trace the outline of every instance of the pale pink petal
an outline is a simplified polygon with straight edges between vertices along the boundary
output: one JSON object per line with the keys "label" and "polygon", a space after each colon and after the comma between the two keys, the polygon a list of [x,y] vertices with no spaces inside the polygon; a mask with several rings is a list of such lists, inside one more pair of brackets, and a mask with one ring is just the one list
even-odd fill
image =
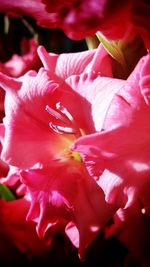
{"label": "pale pink petal", "polygon": [[98,183],[101,188],[103,189],[105,196],[105,198],[106,202],[114,204],[115,202],[116,206],[126,208],[131,205],[136,198],[137,197],[138,187],[140,187],[138,181],[135,185],[134,182],[134,178],[132,182],[131,181],[127,179],[125,180],[113,173],[105,169],[97,183]]}
{"label": "pale pink petal", "polygon": [[82,52],[74,53],[69,53],[57,55],[56,54],[48,53],[43,46],[38,47],[38,53],[41,60],[43,64],[45,69],[49,70],[51,72],[55,72],[56,74],[57,75],[63,79],[65,79],[72,75],[78,75],[84,72],[93,71],[100,74],[101,76],[105,76],[112,77],[112,64],[111,59],[106,51],[101,44],[100,44],[98,48],[94,50],[94,49]]}
{"label": "pale pink petal", "polygon": [[100,131],[103,127],[105,117],[107,113],[107,111],[110,105],[115,93],[125,84],[125,81],[103,77],[102,77],[98,74],[94,72],[87,72],[89,73],[84,73],[80,75],[77,75],[69,77],[66,81],[72,88],[88,101],[91,105],[91,113],[95,128],[96,131]]}
{"label": "pale pink petal", "polygon": [[20,179],[20,174],[19,169],[13,166],[11,166],[7,165],[7,167],[9,170],[6,177],[1,179],[1,182],[11,187],[12,186],[14,186]]}
{"label": "pale pink petal", "polygon": [[100,74],[102,76],[111,77],[113,76],[112,69],[112,60],[108,53],[106,51],[102,44],[100,43],[98,47],[95,51],[95,53],[92,60],[91,61],[87,66],[85,70],[85,72],[91,72],[93,71]]}
{"label": "pale pink petal", "polygon": [[[55,135],[50,133],[51,131],[49,127],[49,116],[45,110],[45,108],[48,103],[47,99],[57,87],[57,83],[49,82],[45,72],[41,71],[38,76],[29,74],[25,75],[23,85],[20,90],[15,90],[13,85],[14,79],[12,83],[12,87],[7,88],[12,90],[6,94],[6,100],[5,104],[6,110],[6,118],[4,122],[6,128],[2,156],[6,161],[12,164],[17,164],[23,167],[31,166],[38,162],[43,155],[43,161],[47,160],[46,152],[48,155],[52,155],[52,149],[49,148],[51,143],[52,143],[51,138],[55,139]],[[20,86],[20,82],[15,81],[16,85]],[[3,80],[5,79],[3,75],[1,75]],[[44,150],[40,148],[42,144]],[[38,86],[37,88],[37,82],[39,79]],[[7,90],[5,83],[4,86]],[[44,91],[45,91],[45,95],[43,96]],[[10,85],[11,87],[11,79],[10,81]],[[35,156],[35,159],[32,158]]]}
{"label": "pale pink petal", "polygon": [[45,69],[49,70],[51,72],[55,72],[60,78],[65,79],[72,75],[79,74],[81,74],[86,68],[90,62],[91,62],[96,51],[97,50],[90,50],[82,52],[74,53],[70,53],[62,54],[58,55],[50,53],[47,52],[44,47],[40,46],[39,48],[38,46],[38,53],[41,60],[43,64]]}

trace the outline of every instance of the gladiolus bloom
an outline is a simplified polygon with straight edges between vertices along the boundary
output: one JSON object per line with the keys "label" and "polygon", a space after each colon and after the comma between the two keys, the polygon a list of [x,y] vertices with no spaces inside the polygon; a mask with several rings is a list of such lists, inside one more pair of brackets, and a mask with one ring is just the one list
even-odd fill
{"label": "gladiolus bloom", "polygon": [[[38,73],[31,71],[17,79],[11,78],[1,73],[1,85],[6,91],[5,109],[6,115],[4,119],[5,133],[2,153],[2,157],[8,164],[13,165],[19,168],[22,178],[22,183],[26,185],[31,196],[32,201],[27,219],[37,222],[37,231],[40,237],[43,237],[49,228],[53,229],[64,226],[67,234],[75,246],[79,247],[79,254],[83,258],[85,249],[91,242],[98,232],[110,218],[114,212],[118,207],[105,202],[104,194],[102,190],[88,173],[79,153],[70,149],[75,140],[82,136],[93,133],[101,128],[103,118],[111,101],[113,93],[123,84],[122,80],[116,87],[110,84],[109,78],[104,78],[99,75],[103,72],[107,74],[109,69],[106,65],[106,70],[102,70],[102,63],[96,64],[96,54],[101,52],[101,48],[97,48],[93,57],[93,52],[88,53],[84,52],[77,56],[73,56],[74,64],[71,60],[73,55],[67,55],[65,64],[61,65],[61,55],[58,60],[56,55],[50,55],[41,47],[38,51],[46,69],[41,68]],[[83,66],[89,71],[78,75],[73,75],[77,84],[77,91],[72,89],[69,75],[81,73]],[[67,65],[69,69],[68,73],[64,72],[63,67]],[[85,58],[92,53],[92,57],[90,61]],[[103,116],[99,117],[100,110],[103,110]],[[103,102],[100,109],[98,108],[103,98]],[[109,60],[105,59],[109,67]],[[84,86],[87,91],[81,90]],[[110,94],[106,94],[109,90]],[[60,70],[62,66],[62,73]]]}

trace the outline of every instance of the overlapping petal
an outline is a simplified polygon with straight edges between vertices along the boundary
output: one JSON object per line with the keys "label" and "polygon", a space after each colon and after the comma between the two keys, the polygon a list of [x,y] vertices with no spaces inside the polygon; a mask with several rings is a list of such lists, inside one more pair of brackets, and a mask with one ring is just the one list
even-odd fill
{"label": "overlapping petal", "polygon": [[[110,219],[116,208],[115,206],[107,204],[104,199],[104,194],[100,188],[88,174],[83,164],[74,160],[70,160],[65,163],[57,162],[52,162],[48,169],[31,170],[27,172],[22,172],[23,181],[27,186],[32,198],[32,204],[28,216],[28,220],[33,220],[38,222],[37,229],[39,236],[44,236],[48,228],[62,227],[66,226],[66,232],[72,241],[79,249],[80,257],[83,257],[86,248],[91,242],[106,222]],[[74,228],[76,228],[77,234],[75,239],[73,238]]]}
{"label": "overlapping petal", "polygon": [[[112,77],[112,62],[110,57],[101,44],[100,44],[97,49],[94,49],[82,52],[74,53],[66,53],[58,55],[57,54],[49,53],[48,53],[43,46],[38,47],[38,53],[41,60],[45,69],[49,70],[51,72],[55,72],[57,76],[58,76],[63,79],[66,79],[72,75],[78,75],[83,73],[84,72],[88,72],[92,71],[96,73],[98,73],[102,76]],[[104,67],[105,64],[105,69]]]}
{"label": "overlapping petal", "polygon": [[92,72],[83,73],[80,75],[76,75],[69,77],[66,81],[69,85],[83,97],[91,104],[91,109],[92,119],[94,123],[95,128],[95,132],[99,131],[103,129],[104,120],[108,109],[113,98],[115,93],[123,86],[125,82],[122,80],[113,79],[106,77],[101,77],[101,75],[100,74],[95,72],[96,71],[90,71]]}
{"label": "overlapping petal", "polygon": [[[149,162],[150,154],[148,148],[150,144],[149,137],[150,126],[149,122],[150,110],[143,97],[140,90],[139,83],[141,67],[145,61],[149,58],[149,54],[141,60],[138,65],[124,85],[114,96],[109,109],[108,109],[103,128],[103,132],[98,133],[82,137],[76,141],[72,148],[74,150],[78,151],[82,156],[91,174],[101,179],[100,174],[106,169],[120,177],[125,186],[136,188],[137,191],[145,181],[144,176],[147,180],[150,170],[150,160]],[[122,191],[122,182],[116,183],[114,181],[114,186],[119,187]],[[109,179],[109,175],[104,175],[104,179]]]}

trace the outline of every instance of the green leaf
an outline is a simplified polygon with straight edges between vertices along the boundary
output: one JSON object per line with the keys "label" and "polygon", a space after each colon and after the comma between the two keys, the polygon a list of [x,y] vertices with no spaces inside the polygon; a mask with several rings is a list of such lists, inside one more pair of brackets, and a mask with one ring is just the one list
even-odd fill
{"label": "green leaf", "polygon": [[16,199],[14,195],[9,188],[5,185],[4,184],[0,184],[0,198],[1,198],[7,201],[12,201]]}

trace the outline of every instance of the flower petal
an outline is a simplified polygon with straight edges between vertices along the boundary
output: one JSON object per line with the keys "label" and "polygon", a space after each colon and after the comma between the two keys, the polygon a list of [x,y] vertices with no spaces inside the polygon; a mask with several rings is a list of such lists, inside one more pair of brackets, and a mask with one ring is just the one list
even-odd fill
{"label": "flower petal", "polygon": [[[46,105],[48,100],[47,99],[57,87],[57,83],[49,82],[45,72],[41,70],[38,75],[30,73],[24,76],[22,85],[19,90],[15,89],[13,84],[14,80],[10,85],[10,94],[8,91],[6,94],[6,100],[5,104],[6,112],[6,118],[4,119],[5,129],[6,129],[4,141],[2,154],[2,158],[9,163],[14,164],[18,166],[26,167],[31,166],[40,161],[42,155],[44,161],[47,161],[45,152],[52,156],[52,149],[50,149],[51,139],[55,137],[53,133],[50,134],[49,123],[49,116],[45,110]],[[5,85],[5,80],[7,80],[7,77],[1,75],[2,79],[3,87],[7,89]],[[16,81],[14,82],[20,84],[20,82]],[[12,82],[9,77],[8,81]],[[43,146],[44,150],[40,148]]]}
{"label": "flower petal", "polygon": [[103,127],[104,120],[108,109],[110,105],[115,93],[123,86],[125,82],[122,80],[113,79],[104,77],[102,77],[98,74],[94,72],[87,72],[89,73],[84,73],[80,75],[77,75],[69,77],[66,81],[72,88],[88,101],[91,105],[91,109],[92,119],[94,123],[95,129],[96,131],[100,131]]}
{"label": "flower petal", "polygon": [[38,53],[41,60],[44,66],[44,68],[52,72],[55,72],[57,76],[58,76],[63,79],[65,79],[72,75],[79,74],[81,74],[92,60],[96,50],[90,50],[82,52],[74,53],[68,53],[57,55],[58,54],[48,53],[43,46],[39,46],[38,49]]}

